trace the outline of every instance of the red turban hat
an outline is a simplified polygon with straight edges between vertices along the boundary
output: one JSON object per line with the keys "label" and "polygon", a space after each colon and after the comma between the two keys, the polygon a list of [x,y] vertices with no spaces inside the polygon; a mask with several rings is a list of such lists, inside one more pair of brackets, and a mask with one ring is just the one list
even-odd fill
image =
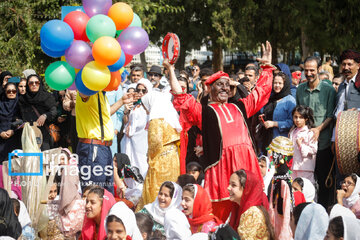
{"label": "red turban hat", "polygon": [[215,73],[208,78],[205,83],[206,85],[210,85],[211,84],[217,80],[221,78],[228,78],[229,80],[229,75],[226,73],[222,71],[219,71]]}

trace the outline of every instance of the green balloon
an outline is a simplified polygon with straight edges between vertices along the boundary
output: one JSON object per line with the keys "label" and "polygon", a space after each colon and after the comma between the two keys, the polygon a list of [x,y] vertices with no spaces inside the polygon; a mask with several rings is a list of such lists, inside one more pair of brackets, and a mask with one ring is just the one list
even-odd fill
{"label": "green balloon", "polygon": [[64,90],[71,86],[73,83],[75,79],[75,74],[76,76],[75,70],[69,63],[62,61],[58,61],[53,63],[48,66],[45,72],[45,80],[48,85],[53,89],[59,91]]}
{"label": "green balloon", "polygon": [[117,30],[115,38],[119,38],[118,37],[121,33],[123,30]]}
{"label": "green balloon", "polygon": [[92,43],[93,43],[99,38],[104,36],[115,37],[116,32],[116,28],[115,24],[111,18],[105,15],[99,14],[94,16],[88,21],[88,22],[86,26],[86,32],[87,36]]}
{"label": "green balloon", "polygon": [[135,13],[134,12],[134,16],[132,21],[130,25],[128,26],[130,27],[134,27],[134,26],[138,27],[142,27],[142,23],[140,17]]}

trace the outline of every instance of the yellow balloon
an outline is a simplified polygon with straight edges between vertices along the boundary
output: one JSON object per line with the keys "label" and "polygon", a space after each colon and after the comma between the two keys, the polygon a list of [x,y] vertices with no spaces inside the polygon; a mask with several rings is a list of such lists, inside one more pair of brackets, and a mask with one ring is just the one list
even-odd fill
{"label": "yellow balloon", "polygon": [[100,91],[105,88],[106,88],[108,84],[109,84],[111,79],[111,75],[110,71],[107,66],[103,65],[100,64],[95,61],[91,61],[84,66],[81,77],[85,86],[89,89],[95,91]]}
{"label": "yellow balloon", "polygon": [[61,56],[61,61],[67,62],[66,61],[66,60],[65,56]]}

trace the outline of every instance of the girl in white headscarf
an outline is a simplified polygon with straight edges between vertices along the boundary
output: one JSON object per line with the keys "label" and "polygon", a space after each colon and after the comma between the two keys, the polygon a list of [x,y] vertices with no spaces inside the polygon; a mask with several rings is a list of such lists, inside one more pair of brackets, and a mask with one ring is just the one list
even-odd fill
{"label": "girl in white headscarf", "polygon": [[168,95],[157,91],[153,91],[145,95],[141,100],[143,105],[149,114],[148,141],[148,159],[149,169],[145,180],[142,198],[143,198],[143,204],[147,204],[154,201],[157,195],[157,191],[162,183],[165,181],[171,181],[175,182],[180,174],[180,164],[178,146],[180,138],[181,126],[179,122],[179,116],[172,104]]}
{"label": "girl in white headscarf", "polygon": [[294,240],[307,240],[320,239],[324,239],[328,225],[329,219],[328,215],[323,207],[319,204],[315,203],[311,203],[306,206],[301,213],[299,220],[297,223],[296,227]]}
{"label": "girl in white headscarf", "polygon": [[301,177],[299,177],[294,179],[292,185],[294,193],[295,191],[299,191],[303,193],[305,198],[306,202],[312,202],[316,199],[315,198],[316,191],[314,186],[309,179]]}
{"label": "girl in white headscarf", "polygon": [[182,191],[181,187],[177,184],[173,182],[165,181],[161,186],[157,197],[155,201],[151,203],[146,205],[140,212],[144,213],[148,215],[153,219],[154,225],[153,229],[162,231],[163,236],[165,233],[164,225],[165,221],[165,214],[170,210],[175,209],[182,210],[181,204],[182,198]]}
{"label": "girl in white headscarf", "polygon": [[268,157],[263,155],[259,157],[259,165],[263,179],[265,188],[264,189],[265,194],[268,195],[268,189],[272,179],[275,172],[275,170],[274,166],[272,166]]}
{"label": "girl in white headscarf", "polygon": [[135,240],[143,240],[142,236],[137,226],[134,212],[128,208],[124,202],[119,202],[114,204],[110,210],[105,220],[105,226],[107,239]]}
{"label": "girl in white headscarf", "polygon": [[[148,114],[140,101],[134,104],[125,105],[124,115],[125,113],[124,120],[125,125],[124,128],[124,136],[121,141],[121,152],[127,155],[130,160],[130,165],[138,168],[144,180],[148,170],[147,154],[148,148],[148,132],[146,127],[149,119]],[[126,179],[127,188],[124,190],[125,198],[132,202],[136,206],[140,200],[143,189],[143,184],[137,182],[132,179]],[[136,84],[135,90],[140,96],[144,96],[152,91],[152,85],[149,80],[142,78]]]}
{"label": "girl in white headscarf", "polygon": [[188,221],[186,217],[183,212],[178,209],[172,209],[167,211],[165,215],[164,222],[165,235],[168,240],[187,240],[191,235],[190,226]]}
{"label": "girl in white headscarf", "polygon": [[341,182],[341,189],[337,190],[337,200],[339,204],[353,211],[357,218],[360,219],[360,178],[354,173],[351,174],[345,177],[344,181]]}
{"label": "girl in white headscarf", "polygon": [[360,221],[355,218],[346,217],[342,216],[338,216],[330,220],[328,229],[325,236],[324,240],[359,240],[360,236],[358,230],[360,227]]}

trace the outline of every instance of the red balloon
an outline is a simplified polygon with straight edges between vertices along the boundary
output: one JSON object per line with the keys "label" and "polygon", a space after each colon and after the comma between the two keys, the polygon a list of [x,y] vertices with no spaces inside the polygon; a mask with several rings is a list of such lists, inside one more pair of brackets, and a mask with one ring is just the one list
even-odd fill
{"label": "red balloon", "polygon": [[133,58],[133,56],[131,55],[129,55],[125,53],[125,60],[126,58],[124,65],[125,66],[131,62]]}
{"label": "red balloon", "polygon": [[121,76],[120,71],[114,71],[116,72],[111,72],[111,78],[110,82],[106,88],[102,90],[105,91],[111,91],[116,90],[119,86],[121,82]]}
{"label": "red balloon", "polygon": [[89,41],[89,40],[86,34],[86,26],[90,18],[84,13],[80,11],[72,11],[66,15],[63,21],[67,23],[72,29],[74,33],[74,39],[77,40]]}

